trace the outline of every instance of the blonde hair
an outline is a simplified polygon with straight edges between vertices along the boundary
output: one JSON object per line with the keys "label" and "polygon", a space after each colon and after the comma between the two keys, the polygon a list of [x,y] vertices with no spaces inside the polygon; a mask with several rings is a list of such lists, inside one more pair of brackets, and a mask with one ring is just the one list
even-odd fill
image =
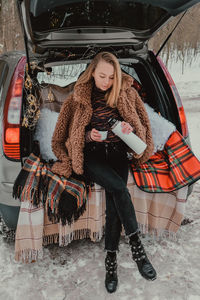
{"label": "blonde hair", "polygon": [[111,107],[116,107],[121,87],[122,81],[122,74],[119,62],[116,56],[109,52],[99,52],[93,59],[86,70],[84,72],[79,78],[77,81],[76,86],[90,81],[93,77],[92,75],[96,68],[98,63],[103,60],[104,61],[110,64],[114,67],[114,75],[113,84],[111,90],[110,89],[108,93],[106,93],[107,106],[108,105]]}

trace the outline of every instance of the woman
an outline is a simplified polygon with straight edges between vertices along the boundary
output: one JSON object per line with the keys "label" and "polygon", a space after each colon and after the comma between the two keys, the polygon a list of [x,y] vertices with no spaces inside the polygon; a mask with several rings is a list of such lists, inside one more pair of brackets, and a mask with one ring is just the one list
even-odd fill
{"label": "woman", "polygon": [[[137,264],[139,271],[143,277],[149,280],[156,280],[156,272],[148,259],[138,234],[138,227],[134,208],[127,187],[127,183],[129,162],[127,158],[127,151],[131,151],[110,129],[108,120],[113,117],[122,121],[122,132],[128,134],[132,131],[146,143],[147,147],[143,153],[139,155],[132,153],[132,161],[139,164],[147,160],[151,155],[153,151],[153,143],[149,120],[142,101],[137,92],[132,86],[133,80],[130,76],[122,73],[117,58],[112,54],[108,52],[102,52],[96,55],[86,70],[76,82],[73,92],[64,103],[61,109],[52,140],[52,148],[58,160],[53,166],[52,171],[60,175],[67,177],[71,176],[73,173],[86,175],[92,182],[95,182],[105,188],[106,194],[106,214],[105,237],[105,249],[107,253],[105,260],[106,273],[105,284],[107,291],[111,293],[116,290],[118,281],[116,255],[118,248],[122,224],[129,239],[133,259]],[[108,131],[107,139],[103,140],[100,131]]]}

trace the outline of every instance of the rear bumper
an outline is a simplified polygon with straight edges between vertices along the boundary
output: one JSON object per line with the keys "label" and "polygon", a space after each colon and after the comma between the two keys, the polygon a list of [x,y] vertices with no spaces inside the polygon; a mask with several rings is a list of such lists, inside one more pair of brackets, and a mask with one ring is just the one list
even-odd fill
{"label": "rear bumper", "polygon": [[1,156],[0,159],[0,213],[5,223],[9,229],[16,229],[18,218],[20,206],[20,202],[18,199],[14,199],[12,196],[13,184],[15,180],[21,169],[21,164],[20,162],[16,162],[10,161],[3,156]]}
{"label": "rear bumper", "polygon": [[18,199],[14,199],[12,196],[12,193],[13,183],[0,183],[0,204],[16,207],[19,207],[20,205],[20,201]]}
{"label": "rear bumper", "polygon": [[13,229],[15,230],[17,226],[18,219],[20,207],[14,206],[10,206],[2,204],[0,204],[0,214],[2,217],[6,225],[9,229]]}
{"label": "rear bumper", "polygon": [[20,206],[20,204],[19,200],[17,200],[13,199],[12,194],[13,184],[21,169],[21,164],[20,162],[16,162],[10,161],[3,156],[0,159],[0,204],[2,204],[10,206]]}

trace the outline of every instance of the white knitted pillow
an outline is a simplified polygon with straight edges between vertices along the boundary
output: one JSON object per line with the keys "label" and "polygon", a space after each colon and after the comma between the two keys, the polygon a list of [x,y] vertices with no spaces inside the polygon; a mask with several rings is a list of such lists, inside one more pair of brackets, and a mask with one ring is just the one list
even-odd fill
{"label": "white knitted pillow", "polygon": [[145,107],[148,114],[151,126],[153,139],[154,143],[154,153],[156,153],[156,152],[164,149],[164,146],[170,136],[176,129],[175,125],[163,117],[153,110],[153,108],[149,106],[149,105],[145,103]]}
{"label": "white knitted pillow", "polygon": [[46,108],[42,108],[40,112],[40,117],[37,123],[36,130],[34,136],[34,140],[38,140],[40,145],[40,149],[41,157],[46,160],[52,160],[52,158],[55,162],[57,159],[52,150],[51,143],[52,138],[53,134],[55,128],[59,113],[50,110]]}

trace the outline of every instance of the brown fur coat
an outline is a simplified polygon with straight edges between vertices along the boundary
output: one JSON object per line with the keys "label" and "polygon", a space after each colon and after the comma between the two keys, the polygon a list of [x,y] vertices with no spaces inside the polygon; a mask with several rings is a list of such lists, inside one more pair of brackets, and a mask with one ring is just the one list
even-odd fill
{"label": "brown fur coat", "polygon": [[[55,129],[52,140],[52,149],[58,159],[58,161],[54,163],[52,170],[54,173],[68,177],[72,174],[72,170],[77,174],[83,174],[83,164],[84,156],[83,152],[85,141],[85,128],[90,122],[92,115],[91,96],[92,82],[87,82],[89,83],[76,85],[73,93],[65,101],[62,106]],[[148,145],[141,157],[133,153],[134,163],[139,164],[149,159],[153,151],[153,142],[149,119],[145,109],[143,103],[136,90],[131,86],[133,82],[133,78],[123,73],[123,88],[121,89],[117,105],[118,110],[123,119],[133,127],[136,134],[138,136]]]}

